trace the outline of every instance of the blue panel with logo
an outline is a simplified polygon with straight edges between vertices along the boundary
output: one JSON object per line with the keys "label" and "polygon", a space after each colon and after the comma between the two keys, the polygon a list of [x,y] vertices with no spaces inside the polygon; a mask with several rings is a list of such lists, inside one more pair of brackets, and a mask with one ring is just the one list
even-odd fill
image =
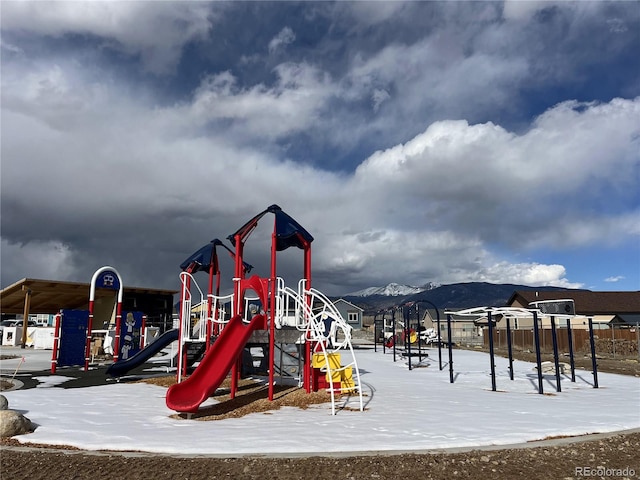
{"label": "blue panel with logo", "polygon": [[120,334],[119,360],[125,360],[130,358],[141,350],[141,332],[142,328],[143,312],[122,312]]}
{"label": "blue panel with logo", "polygon": [[110,270],[106,270],[101,273],[97,276],[95,283],[95,288],[103,288],[116,290],[120,290],[120,284],[118,276],[116,273]]}

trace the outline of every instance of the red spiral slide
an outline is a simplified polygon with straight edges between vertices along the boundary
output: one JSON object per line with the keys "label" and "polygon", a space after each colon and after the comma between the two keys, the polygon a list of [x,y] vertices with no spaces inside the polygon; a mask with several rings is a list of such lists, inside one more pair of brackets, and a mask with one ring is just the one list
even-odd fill
{"label": "red spiral slide", "polygon": [[241,315],[237,315],[230,320],[216,340],[209,349],[200,363],[191,376],[182,382],[171,386],[168,390],[166,396],[166,404],[168,408],[178,412],[193,413],[197,412],[200,405],[213,394],[226,377],[241,351],[247,342],[253,331],[266,328],[266,316],[257,314],[248,324],[243,323]]}

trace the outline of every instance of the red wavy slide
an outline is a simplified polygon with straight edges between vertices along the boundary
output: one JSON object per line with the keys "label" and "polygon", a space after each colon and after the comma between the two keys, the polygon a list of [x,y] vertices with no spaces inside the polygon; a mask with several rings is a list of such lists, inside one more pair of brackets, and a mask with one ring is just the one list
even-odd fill
{"label": "red wavy slide", "polygon": [[177,412],[196,413],[200,405],[215,392],[227,375],[254,330],[266,329],[266,316],[257,314],[248,324],[243,323],[241,315],[236,315],[229,322],[222,331],[220,335],[212,345],[190,377],[178,384],[172,385],[168,390],[166,396],[166,403],[167,407]]}

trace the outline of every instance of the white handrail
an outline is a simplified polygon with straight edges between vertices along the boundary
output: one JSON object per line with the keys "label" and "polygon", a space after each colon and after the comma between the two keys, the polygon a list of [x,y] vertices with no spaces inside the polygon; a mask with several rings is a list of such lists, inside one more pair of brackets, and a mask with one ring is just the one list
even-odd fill
{"label": "white handrail", "polygon": [[[203,293],[193,275],[184,271],[180,273],[182,302],[180,317],[180,336],[178,344],[177,381],[179,384],[182,380],[183,360],[184,347],[187,340],[191,340],[206,341],[208,300]],[[191,312],[194,307],[199,307],[199,319],[192,330],[191,325]],[[194,306],[192,304],[192,295],[190,286],[196,288],[200,295],[200,302]],[[197,339],[192,337],[197,330]]]}
{"label": "white handrail", "polygon": [[[244,299],[243,322],[248,324],[251,320],[251,316],[254,314],[250,311],[251,302],[260,301],[259,297],[249,297],[245,296]],[[264,306],[261,307],[264,309]]]}
{"label": "white handrail", "polygon": [[[218,312],[218,318],[215,318],[215,315],[208,320],[216,324],[226,325],[234,315],[234,305],[233,301],[234,297],[234,294],[231,294],[223,296],[217,296],[209,293],[208,297],[212,303],[212,312]],[[225,306],[228,302],[231,308],[231,312],[227,319]]]}
{"label": "white handrail", "polygon": [[[206,331],[208,304],[208,299],[203,293],[193,275],[187,272],[180,272],[182,283],[184,298],[188,298],[188,311],[183,311],[182,328],[183,339],[202,341],[206,340]],[[200,295],[200,302],[192,306],[192,295],[190,291],[187,287],[187,279],[190,279],[191,287],[195,287]],[[196,306],[199,309],[198,314],[198,321],[191,329],[191,312]]]}
{"label": "white handrail", "polygon": [[[332,415],[335,415],[335,392],[341,390],[334,387],[333,374],[351,367],[355,372],[356,381],[350,390],[357,390],[359,395],[360,410],[364,410],[360,374],[351,341],[352,327],[347,323],[333,303],[322,293],[315,289],[305,289],[306,281],[301,279],[298,285],[298,292],[284,286],[284,281],[278,278],[277,300],[277,318],[282,319],[285,311],[291,311],[292,302],[295,309],[296,321],[296,329],[306,332],[307,341],[313,341],[319,350],[314,353],[323,353],[325,364],[322,370],[328,379],[332,405]],[[333,370],[328,356],[341,350],[348,350],[353,360]],[[338,330],[342,335],[342,339],[338,342]],[[327,319],[331,320],[330,324],[325,324]]]}

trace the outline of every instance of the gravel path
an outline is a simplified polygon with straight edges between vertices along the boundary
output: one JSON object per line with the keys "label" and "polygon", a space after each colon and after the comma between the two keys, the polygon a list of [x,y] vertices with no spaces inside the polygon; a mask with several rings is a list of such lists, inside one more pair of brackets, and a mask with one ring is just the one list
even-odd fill
{"label": "gravel path", "polygon": [[559,445],[449,453],[435,453],[341,457],[268,458],[264,457],[228,458],[161,456],[131,452],[125,454],[108,452],[90,453],[74,450],[60,450],[17,447],[5,444],[0,451],[0,478],[13,480],[66,479],[110,480],[117,479],[261,479],[303,479],[307,480],[342,479],[379,479],[426,480],[475,479],[510,480],[523,478],[532,479],[549,479],[610,478],[625,479],[640,478],[640,432],[606,436],[598,434],[594,440],[568,442],[568,438],[558,441]]}

